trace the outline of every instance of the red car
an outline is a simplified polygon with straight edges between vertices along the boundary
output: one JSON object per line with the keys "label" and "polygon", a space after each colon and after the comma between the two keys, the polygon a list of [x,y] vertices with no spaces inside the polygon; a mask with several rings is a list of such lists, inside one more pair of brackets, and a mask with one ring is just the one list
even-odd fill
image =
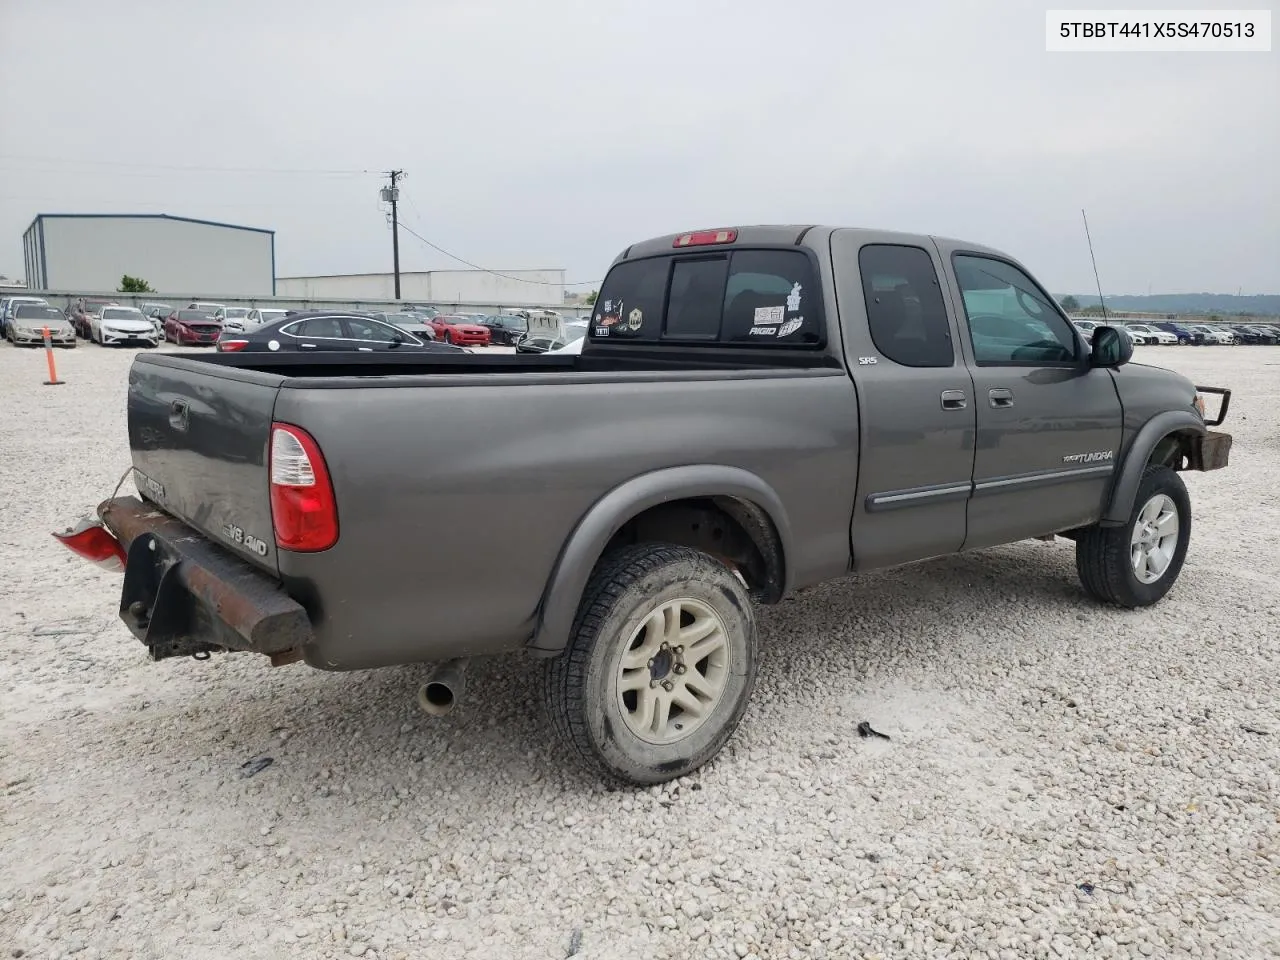
{"label": "red car", "polygon": [[437,340],[460,346],[490,346],[491,334],[488,328],[462,317],[450,315],[439,315],[427,321],[435,332]]}
{"label": "red car", "polygon": [[215,345],[222,330],[222,325],[204,310],[180,309],[172,312],[164,323],[164,336],[166,341],[171,341],[180,346],[202,344]]}

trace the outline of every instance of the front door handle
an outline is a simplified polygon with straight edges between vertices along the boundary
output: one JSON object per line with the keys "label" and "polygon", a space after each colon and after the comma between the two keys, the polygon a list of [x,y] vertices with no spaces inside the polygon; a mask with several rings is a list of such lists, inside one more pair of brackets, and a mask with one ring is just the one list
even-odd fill
{"label": "front door handle", "polygon": [[993,388],[988,391],[990,406],[994,408],[998,408],[1011,407],[1014,402],[1013,390],[1006,388]]}
{"label": "front door handle", "polygon": [[300,343],[299,346],[300,349],[316,349],[318,345],[310,343]]}
{"label": "front door handle", "polygon": [[946,390],[941,393],[941,405],[944,410],[960,410],[967,408],[967,399],[963,390]]}

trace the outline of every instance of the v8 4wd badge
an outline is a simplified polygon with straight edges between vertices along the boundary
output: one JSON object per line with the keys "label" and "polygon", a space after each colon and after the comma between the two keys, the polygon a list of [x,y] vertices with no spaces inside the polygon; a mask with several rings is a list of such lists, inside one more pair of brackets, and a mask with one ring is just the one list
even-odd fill
{"label": "v8 4wd badge", "polygon": [[266,556],[268,549],[266,541],[251,534],[246,533],[240,526],[231,523],[222,525],[222,537],[232,543],[238,545],[260,556]]}

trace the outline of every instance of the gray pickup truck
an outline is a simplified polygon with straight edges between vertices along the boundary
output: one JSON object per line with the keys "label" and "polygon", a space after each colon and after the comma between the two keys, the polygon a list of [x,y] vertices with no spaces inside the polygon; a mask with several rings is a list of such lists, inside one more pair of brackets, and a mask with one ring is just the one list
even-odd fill
{"label": "gray pickup truck", "polygon": [[[812,584],[873,569],[1036,537],[1072,538],[1085,594],[1130,608],[1155,603],[1175,584],[1188,547],[1192,511],[1179,471],[1225,467],[1232,438],[1218,431],[1231,394],[1131,360],[1132,341],[1116,327],[1099,327],[1087,343],[1041,286],[1018,262],[988,247],[930,236],[815,226],[763,226],[673,235],[631,245],[608,270],[581,355],[138,355],[130,370],[127,411],[135,496],[114,497],[60,539],[83,556],[124,571],[120,616],[156,658],[243,650],[334,671],[426,661],[441,663],[418,694],[424,710],[443,713],[459,694],[468,658],[517,653],[546,658],[544,690],[553,724],[573,755],[610,777],[645,785],[688,773],[718,753],[745,710],[758,667],[753,602],[771,604]],[[1206,420],[1205,393],[1220,395],[1216,419]]]}

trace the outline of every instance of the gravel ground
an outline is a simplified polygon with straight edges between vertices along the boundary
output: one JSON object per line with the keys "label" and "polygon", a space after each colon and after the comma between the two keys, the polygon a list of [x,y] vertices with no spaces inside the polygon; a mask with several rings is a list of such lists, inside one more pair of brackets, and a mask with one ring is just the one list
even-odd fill
{"label": "gravel ground", "polygon": [[[520,659],[475,665],[466,701],[447,719],[431,721],[412,703],[424,667],[334,675],[243,656],[150,663],[115,615],[120,579],[75,559],[47,536],[107,496],[128,464],[123,388],[131,353],[87,346],[57,355],[66,386],[45,387],[43,354],[0,346],[0,482],[9,495],[0,503],[0,785],[0,957],[371,958],[756,957],[1263,957],[1280,955],[1280,617],[1279,613],[1280,348],[1141,348],[1141,358],[1237,391],[1227,427],[1237,438],[1228,471],[1188,477],[1196,519],[1189,559],[1171,597],[1145,612],[1102,609],[1082,597],[1069,542],[1018,544],[827,585],[760,614],[764,660],[754,701],[729,749],[695,776],[649,791],[608,790],[565,766],[540,711],[534,668]],[[854,729],[866,719],[892,740],[860,740]],[[275,762],[250,778],[241,765],[260,756]]]}

